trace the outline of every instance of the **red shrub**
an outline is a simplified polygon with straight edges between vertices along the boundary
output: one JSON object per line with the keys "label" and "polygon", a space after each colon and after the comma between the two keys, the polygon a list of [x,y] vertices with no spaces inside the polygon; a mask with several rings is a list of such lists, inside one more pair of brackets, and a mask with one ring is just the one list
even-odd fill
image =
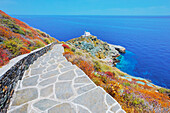
{"label": "red shrub", "polygon": [[26,48],[21,48],[20,50],[21,54],[25,54],[30,52],[31,51]]}
{"label": "red shrub", "polygon": [[1,10],[0,9],[0,14],[4,17],[10,19],[12,18],[7,14]]}
{"label": "red shrub", "polygon": [[0,50],[0,66],[2,66],[8,63],[9,61],[8,55],[6,50],[3,50],[1,47]]}
{"label": "red shrub", "polygon": [[64,51],[63,56],[68,55],[73,55],[73,52],[65,52]]}
{"label": "red shrub", "polygon": [[65,44],[61,45],[65,48],[69,49],[71,48],[67,45]]}
{"label": "red shrub", "polygon": [[32,28],[25,23],[15,18],[11,18],[15,21],[16,24],[26,29],[33,30],[33,28]]}
{"label": "red shrub", "polygon": [[92,63],[90,62],[84,61],[80,61],[80,63],[78,67],[84,71],[91,79],[93,75],[92,72],[94,71],[94,67]]}
{"label": "red shrub", "polygon": [[0,27],[0,36],[8,38],[8,39],[12,37],[12,33],[14,33],[10,31],[9,28],[8,28],[1,26]]}
{"label": "red shrub", "polygon": [[105,72],[105,74],[111,77],[114,77],[114,74],[113,73],[108,71],[109,72]]}
{"label": "red shrub", "polygon": [[25,37],[29,39],[33,39],[31,36],[27,35]]}

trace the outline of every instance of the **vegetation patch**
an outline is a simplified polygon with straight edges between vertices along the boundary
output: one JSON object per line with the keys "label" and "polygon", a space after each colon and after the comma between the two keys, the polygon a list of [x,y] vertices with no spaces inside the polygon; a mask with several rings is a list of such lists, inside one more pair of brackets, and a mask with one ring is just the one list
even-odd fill
{"label": "vegetation patch", "polygon": [[2,11],[0,9],[0,15],[2,15],[2,17],[0,20],[0,46],[1,50],[0,57],[0,67],[8,63],[10,59],[11,59],[19,55],[25,54],[30,52],[31,51],[44,46],[51,43],[58,40],[55,40],[57,39],[51,37],[47,34],[39,30],[33,28],[29,26],[23,22],[17,19],[11,17]]}

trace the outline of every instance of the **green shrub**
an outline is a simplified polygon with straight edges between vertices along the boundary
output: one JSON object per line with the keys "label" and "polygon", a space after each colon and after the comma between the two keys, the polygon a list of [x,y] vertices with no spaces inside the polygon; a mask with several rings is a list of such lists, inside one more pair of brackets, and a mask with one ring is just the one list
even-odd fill
{"label": "green shrub", "polygon": [[130,86],[130,83],[126,82],[128,83],[123,83],[123,85],[128,86]]}
{"label": "green shrub", "polygon": [[51,42],[48,38],[44,38],[44,41],[48,44],[52,43]]}
{"label": "green shrub", "polygon": [[95,77],[96,78],[92,78],[92,80],[95,84],[99,86],[101,81],[100,80],[99,78]]}
{"label": "green shrub", "polygon": [[117,74],[121,76],[127,75],[124,73],[125,72],[120,71],[116,71]]}
{"label": "green shrub", "polygon": [[95,70],[98,71],[102,70],[101,69],[101,63],[97,60],[93,60]]}
{"label": "green shrub", "polygon": [[15,28],[14,30],[13,28],[13,32],[18,33],[24,35],[25,35],[25,32],[19,28]]}
{"label": "green shrub", "polygon": [[2,19],[1,23],[2,21],[2,24],[8,24],[6,25],[11,24],[14,23],[8,19]]}
{"label": "green shrub", "polygon": [[105,76],[100,76],[101,79],[103,83],[106,83],[107,81],[107,77]]}
{"label": "green shrub", "polygon": [[137,100],[133,100],[132,104],[133,103],[135,105],[137,105],[141,103]]}
{"label": "green shrub", "polygon": [[77,52],[74,53],[81,56],[83,55],[81,52],[77,51]]}
{"label": "green shrub", "polygon": [[162,93],[170,93],[170,90],[169,89],[161,88],[157,90],[159,91],[157,92]]}
{"label": "green shrub", "polygon": [[45,46],[45,45],[42,41],[38,40],[34,40],[35,44],[35,48],[40,48]]}
{"label": "green shrub", "polygon": [[113,70],[114,69],[110,66],[105,64],[102,64],[101,68],[102,72],[108,72],[108,71],[112,72]]}
{"label": "green shrub", "polygon": [[32,37],[33,37],[33,35],[31,31],[27,29],[24,30],[26,30],[26,34]]}
{"label": "green shrub", "polygon": [[2,19],[2,24],[6,24],[9,28],[13,29],[13,32],[25,35],[25,32],[23,30],[22,31],[20,27],[10,20],[8,19]]}
{"label": "green shrub", "polygon": [[71,48],[71,49],[74,53],[76,50],[75,48]]}
{"label": "green shrub", "polygon": [[133,105],[136,106],[140,104],[144,105],[142,104],[144,104],[144,100],[140,98],[135,98],[132,102]]}
{"label": "green shrub", "polygon": [[19,26],[13,23],[9,22],[7,25],[8,27],[12,29],[12,28],[17,29],[19,29]]}
{"label": "green shrub", "polygon": [[13,55],[14,56],[12,57],[17,56],[21,54],[20,52],[20,48],[23,46],[21,41],[20,40],[16,38],[17,39],[10,40],[6,40],[4,43],[6,47]]}

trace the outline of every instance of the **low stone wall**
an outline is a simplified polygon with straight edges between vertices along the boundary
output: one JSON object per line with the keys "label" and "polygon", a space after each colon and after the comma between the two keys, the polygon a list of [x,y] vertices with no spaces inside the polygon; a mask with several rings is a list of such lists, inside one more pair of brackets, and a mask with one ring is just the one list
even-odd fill
{"label": "low stone wall", "polygon": [[56,42],[53,43],[48,45],[44,47],[31,52],[31,53],[19,56],[11,60],[7,65],[0,68],[0,112],[5,113],[7,112],[8,107],[10,103],[10,99],[11,99],[14,92],[15,85],[17,84],[18,80],[21,80],[23,75],[26,69],[27,70],[29,68],[30,64],[31,64],[39,57],[46,53],[47,51],[51,50],[54,44],[56,44]]}

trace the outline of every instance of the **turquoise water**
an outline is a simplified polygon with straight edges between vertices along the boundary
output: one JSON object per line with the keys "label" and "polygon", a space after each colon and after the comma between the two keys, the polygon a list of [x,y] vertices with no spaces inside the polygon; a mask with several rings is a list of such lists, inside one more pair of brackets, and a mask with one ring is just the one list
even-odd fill
{"label": "turquoise water", "polygon": [[131,70],[134,70],[137,63],[136,57],[135,54],[127,50],[126,53],[127,54],[123,54],[118,57],[118,58],[120,61],[120,63],[117,63],[117,68],[118,68],[123,71],[131,75],[134,75],[134,71]]}
{"label": "turquoise water", "polygon": [[124,16],[126,17],[116,16],[13,16],[25,22],[34,27],[46,32],[52,36],[60,40],[66,41],[73,38],[81,36],[84,32],[86,30],[90,31],[93,35],[95,35],[100,39],[109,43],[124,46],[127,50],[126,54],[122,54],[121,60],[121,62],[117,64],[117,67],[123,71],[133,76],[145,78],[151,80],[155,84],[168,88],[170,88],[170,17],[130,17]]}

